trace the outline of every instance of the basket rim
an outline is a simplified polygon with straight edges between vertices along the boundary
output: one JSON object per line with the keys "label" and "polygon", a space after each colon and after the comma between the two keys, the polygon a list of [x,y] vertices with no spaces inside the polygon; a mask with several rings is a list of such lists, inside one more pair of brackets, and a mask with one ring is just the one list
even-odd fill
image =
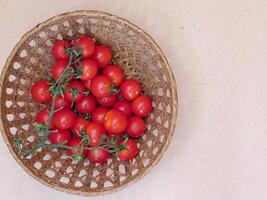
{"label": "basket rim", "polygon": [[[30,31],[28,31],[22,36],[20,40],[13,49],[6,61],[0,77],[0,97],[2,102],[3,83],[8,67],[10,66],[11,62],[17,51],[23,42],[31,35],[47,25],[52,22],[67,16],[75,16],[80,15],[104,17],[109,18],[125,24],[136,30],[145,37],[146,41],[147,39],[157,51],[157,52],[164,63],[170,78],[171,90],[172,90],[173,98],[172,97],[173,102],[171,106],[173,113],[171,117],[170,124],[171,128],[169,132],[169,136],[160,153],[156,158],[152,164],[140,175],[136,177],[127,183],[115,188],[104,191],[98,191],[94,192],[82,191],[66,188],[61,187],[52,183],[50,183],[40,178],[23,163],[20,158],[15,152],[11,145],[6,133],[4,126],[3,120],[3,116],[1,116],[0,124],[0,128],[1,134],[4,140],[7,145],[9,150],[13,157],[22,168],[32,177],[36,180],[45,185],[49,187],[60,191],[65,192],[72,194],[87,196],[95,196],[107,194],[110,194],[114,192],[119,191],[137,182],[151,171],[151,170],[159,161],[162,157],[164,153],[167,149],[173,136],[176,124],[178,109],[178,98],[177,94],[176,83],[173,73],[165,55],[159,46],[150,35],[141,28],[134,24],[128,20],[118,16],[106,12],[93,10],[76,10],[74,11],[66,12],[49,18],[33,27]],[[2,109],[0,105],[0,113],[2,113]]]}

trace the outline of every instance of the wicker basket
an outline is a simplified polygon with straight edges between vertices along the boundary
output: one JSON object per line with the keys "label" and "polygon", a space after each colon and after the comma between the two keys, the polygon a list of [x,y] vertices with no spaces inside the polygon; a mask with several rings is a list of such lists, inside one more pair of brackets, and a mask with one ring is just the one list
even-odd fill
{"label": "wicker basket", "polygon": [[[167,61],[161,50],[151,37],[141,29],[124,19],[106,13],[95,11],[76,11],[56,16],[38,25],[24,35],[21,40],[16,46],[8,58],[2,73],[0,86],[1,102],[1,132],[13,156],[26,172],[45,185],[59,190],[82,195],[97,195],[110,193],[126,187],[130,184],[135,183],[151,170],[154,165],[158,163],[163,153],[167,148],[173,135],[176,122],[177,110],[177,98],[175,81]],[[87,160],[78,163],[61,154],[58,149],[42,149],[26,159],[22,158],[19,153],[14,141],[18,136],[24,139],[27,148],[37,143],[39,139],[38,134],[33,129],[34,116],[41,106],[35,103],[30,96],[30,88],[33,82],[42,78],[46,78],[54,59],[50,55],[51,46],[56,39],[67,39],[76,34],[89,34],[104,44],[109,45],[114,53],[115,61],[126,70],[127,77],[132,77],[141,81],[144,92],[153,98],[153,112],[147,120],[148,126],[147,133],[137,141],[141,152],[135,159],[129,162],[123,162],[111,157],[106,164],[98,165],[92,164]]]}

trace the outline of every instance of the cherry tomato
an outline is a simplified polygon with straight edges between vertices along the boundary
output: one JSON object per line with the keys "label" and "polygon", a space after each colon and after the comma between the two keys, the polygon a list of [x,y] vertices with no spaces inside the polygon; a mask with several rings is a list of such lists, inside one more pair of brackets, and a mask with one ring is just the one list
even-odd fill
{"label": "cherry tomato", "polygon": [[[57,60],[55,64],[53,66],[51,70],[51,72],[52,76],[55,81],[59,79],[62,75],[64,71],[67,67],[68,65],[67,61],[63,60]],[[72,75],[69,80],[70,80],[74,77]]]}
{"label": "cherry tomato", "polygon": [[122,112],[118,110],[113,109],[109,110],[105,118],[104,125],[105,127],[108,132],[114,134],[114,135],[118,135],[122,134],[125,130],[127,126],[128,120],[127,121],[127,116]]}
{"label": "cherry tomato", "polygon": [[119,143],[125,147],[125,148],[119,151],[118,156],[121,160],[127,161],[131,160],[136,157],[138,153],[138,149],[137,145],[135,141],[131,139],[127,139],[127,141],[122,141]]}
{"label": "cherry tomato", "polygon": [[93,147],[98,146],[102,143],[106,136],[106,131],[103,125],[104,124],[102,124],[98,122],[89,122],[89,123],[86,127],[85,134],[90,137],[88,145]]}
{"label": "cherry tomato", "polygon": [[152,102],[150,98],[151,97],[149,97],[145,95],[143,96],[141,96],[135,99],[131,104],[131,108],[133,112],[137,115],[141,117],[145,117],[149,116],[149,115],[152,111]]}
{"label": "cherry tomato", "polygon": [[[47,109],[42,109],[41,111],[40,109],[36,116],[36,122],[40,123],[41,124],[48,125],[49,119],[49,110]],[[50,128],[53,128],[54,127],[53,123],[51,123],[50,126]]]}
{"label": "cherry tomato", "polygon": [[48,82],[49,81],[41,80],[36,82],[35,82],[31,89],[31,93],[32,97],[36,102],[41,103],[47,103],[51,102],[52,98],[52,97],[49,91],[50,86]]}
{"label": "cherry tomato", "polygon": [[94,59],[95,59],[97,63],[100,68],[105,68],[110,62],[112,58],[112,52],[110,48],[106,46],[102,45],[97,45],[95,49]]}
{"label": "cherry tomato", "polygon": [[55,101],[54,108],[54,109],[63,108],[70,108],[71,105],[69,101],[67,101],[64,97],[60,96],[57,96]]}
{"label": "cherry tomato", "polygon": [[110,65],[108,66],[104,69],[103,74],[104,75],[108,77],[112,80],[112,82],[115,87],[119,86],[122,82],[124,78],[124,71],[117,65]]}
{"label": "cherry tomato", "polygon": [[77,111],[82,114],[86,114],[91,113],[95,110],[96,106],[97,103],[95,98],[94,96],[89,94],[90,95],[83,95],[83,96],[80,101],[76,102],[76,105],[75,106]]}
{"label": "cherry tomato", "polygon": [[121,85],[120,90],[121,94],[123,98],[129,101],[131,101],[138,97],[139,95],[140,97],[141,91],[141,87],[140,83],[136,80],[132,79],[127,79],[129,80],[124,80]]}
{"label": "cherry tomato", "polygon": [[[82,142],[81,138],[74,138],[70,140],[67,144],[67,146],[76,147],[78,147],[73,149],[69,149],[68,148],[67,153],[69,156],[76,155],[80,153],[80,148],[82,144]],[[85,148],[82,153],[82,156],[85,157],[88,152],[87,148],[86,150]]]}
{"label": "cherry tomato", "polygon": [[69,42],[65,40],[57,40],[54,44],[53,48],[52,49],[52,54],[55,60],[68,60],[70,56],[69,54],[66,54],[65,50],[71,46]]}
{"label": "cherry tomato", "polygon": [[81,62],[81,69],[80,67],[81,72],[80,79],[83,81],[90,80],[94,78],[97,74],[98,72],[98,68],[97,64],[94,60],[90,59],[83,59]]}
{"label": "cherry tomato", "polygon": [[74,113],[68,108],[64,108],[56,112],[55,113],[52,120],[54,125],[59,129],[61,129],[65,130],[70,128],[74,125],[75,119]]}
{"label": "cherry tomato", "polygon": [[83,81],[83,85],[84,84],[86,88],[90,90],[92,80],[85,80],[87,81]]}
{"label": "cherry tomato", "polygon": [[122,100],[117,102],[116,102],[114,106],[113,107],[114,109],[119,110],[125,114],[125,115],[129,117],[130,116],[132,112],[130,103],[128,101]]}
{"label": "cherry tomato", "polygon": [[[81,82],[74,80],[72,81],[70,81],[67,85],[66,89],[64,93],[64,97],[67,98],[65,99],[71,102],[72,100],[73,97],[75,102],[76,102],[82,99],[83,96],[82,93],[85,92],[85,87],[82,82]],[[74,94],[74,98],[71,92],[74,90],[75,87],[76,89],[77,90],[75,96]]]}
{"label": "cherry tomato", "polygon": [[105,117],[108,111],[108,109],[104,107],[100,107],[102,106],[98,107],[97,107],[92,114],[92,121],[97,122],[104,124]]}
{"label": "cherry tomato", "polygon": [[74,39],[73,46],[76,46],[81,47],[82,51],[82,54],[83,58],[87,58],[93,55],[95,51],[95,44],[91,38],[87,36],[83,35],[84,36],[79,36],[75,41]]}
{"label": "cherry tomato", "polygon": [[107,77],[102,75],[98,75],[100,76],[96,76],[93,80],[92,78],[91,87],[90,89],[93,94],[98,98],[102,98],[108,95],[116,92],[117,91],[114,87],[113,89],[112,81]]}
{"label": "cherry tomato", "polygon": [[53,132],[49,134],[48,138],[51,144],[58,144],[63,143],[65,144],[69,142],[71,138],[71,135],[69,131],[67,130],[53,130],[57,132]]}
{"label": "cherry tomato", "polygon": [[128,125],[126,129],[126,133],[131,137],[137,138],[138,137],[142,136],[145,132],[146,128],[146,124],[144,120],[140,117],[136,116],[131,116],[128,121]]}
{"label": "cherry tomato", "polygon": [[85,129],[86,127],[89,123],[89,121],[84,119],[85,118],[79,117],[78,116],[75,120],[74,124],[71,129],[73,134],[77,137],[82,135],[81,134],[81,133],[85,133]]}
{"label": "cherry tomato", "polygon": [[89,150],[88,155],[89,160],[93,163],[103,163],[107,161],[110,156],[110,153],[107,151],[101,148],[95,148],[91,150]]}
{"label": "cherry tomato", "polygon": [[102,106],[107,107],[112,107],[117,101],[118,95],[116,94],[111,94],[109,95],[108,95],[102,98],[97,98],[98,103]]}

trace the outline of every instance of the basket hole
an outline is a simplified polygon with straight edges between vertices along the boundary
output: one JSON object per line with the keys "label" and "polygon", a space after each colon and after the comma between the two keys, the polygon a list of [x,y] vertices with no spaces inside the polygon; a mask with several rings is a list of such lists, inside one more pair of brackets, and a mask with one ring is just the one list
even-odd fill
{"label": "basket hole", "polygon": [[167,88],[166,93],[167,97],[170,97],[170,90],[168,89]]}
{"label": "basket hole", "polygon": [[90,19],[90,22],[94,24],[98,22],[98,20],[96,19]]}
{"label": "basket hole", "polygon": [[53,46],[52,42],[49,40],[47,40],[45,44],[48,46]]}
{"label": "basket hole", "polygon": [[152,119],[154,119],[154,114],[152,112],[150,115],[151,120]]}
{"label": "basket hole", "polygon": [[158,129],[154,129],[156,130],[152,130],[154,131],[152,132],[155,137],[157,137],[159,132],[158,133]]}
{"label": "basket hole", "polygon": [[6,107],[9,108],[10,108],[13,103],[10,101],[6,101],[5,104]]}
{"label": "basket hole", "polygon": [[160,116],[158,116],[156,120],[160,125],[162,121]]}
{"label": "basket hole", "polygon": [[84,21],[84,19],[82,18],[78,18],[76,21],[77,23],[82,24]]}
{"label": "basket hole", "polygon": [[62,166],[61,162],[57,161],[55,162],[55,166],[58,168]]}
{"label": "basket hole", "polygon": [[44,53],[44,50],[42,48],[38,48],[37,51],[37,53],[42,54]]}
{"label": "basket hole", "polygon": [[37,62],[35,58],[34,57],[30,57],[30,61],[33,65],[34,64]]}
{"label": "basket hole", "polygon": [[108,168],[106,172],[107,177],[108,176],[110,176],[115,172],[109,168]]}
{"label": "basket hole", "polygon": [[147,134],[143,134],[142,139],[145,140],[147,136],[145,135]]}
{"label": "basket hole", "polygon": [[55,31],[59,30],[58,29],[58,25],[54,25],[50,27],[50,30]]}
{"label": "basket hole", "polygon": [[35,139],[34,136],[29,136],[28,138],[27,136],[27,141],[32,143],[34,140]]}
{"label": "basket hole", "polygon": [[19,107],[23,107],[25,104],[25,102],[17,102],[17,104]]}
{"label": "basket hole", "polygon": [[69,166],[66,170],[66,171],[68,174],[73,172],[73,169],[70,167]]}
{"label": "basket hole", "polygon": [[139,41],[141,45],[145,45],[146,43],[146,41],[142,39],[139,39]]}
{"label": "basket hole", "polygon": [[63,24],[65,26],[70,26],[69,21],[64,21]]}
{"label": "basket hole", "polygon": [[106,181],[104,184],[104,187],[107,188],[114,186],[113,185],[110,181]]}
{"label": "basket hole", "polygon": [[67,35],[72,36],[73,36],[73,34],[72,30],[69,30],[67,34]]}
{"label": "basket hole", "polygon": [[171,106],[169,105],[167,105],[166,110],[167,113],[171,113]]}
{"label": "basket hole", "polygon": [[84,160],[84,163],[83,163],[85,167],[89,165],[91,163],[87,160]]}
{"label": "basket hole", "polygon": [[153,100],[152,102],[152,107],[155,108],[156,106],[155,102]]}
{"label": "basket hole", "polygon": [[8,114],[6,115],[7,117],[8,122],[9,121],[13,121],[14,119],[14,115],[12,114]]}
{"label": "basket hole", "polygon": [[85,32],[84,28],[82,27],[77,31],[81,34],[84,34]]}
{"label": "basket hole", "polygon": [[152,155],[156,155],[159,149],[157,146],[156,148],[154,148],[152,152],[154,154]]}
{"label": "basket hole", "polygon": [[148,140],[150,141],[146,141],[148,142],[146,143],[148,147],[151,147],[152,145],[152,140]]}
{"label": "basket hole", "polygon": [[20,58],[21,56],[22,58],[27,56],[28,54],[26,50],[22,50],[20,54]]}
{"label": "basket hole", "polygon": [[51,159],[51,155],[49,154],[47,154],[43,157],[44,158],[42,159],[46,161]]}
{"label": "basket hole", "polygon": [[16,127],[12,127],[11,126],[10,131],[12,135],[16,135],[17,129]]}
{"label": "basket hole", "polygon": [[46,36],[46,35],[45,31],[41,31],[39,34],[40,35],[38,36],[42,38]]}
{"label": "basket hole", "polygon": [[73,159],[71,163],[74,165],[78,164],[78,161],[74,159]]}
{"label": "basket hole", "polygon": [[133,176],[137,174],[139,170],[140,169],[135,169],[131,172],[132,176]]}
{"label": "basket hole", "polygon": [[164,81],[167,82],[167,77],[164,73],[163,76],[162,76]]}
{"label": "basket hole", "polygon": [[121,181],[119,182],[122,182],[126,180],[126,177],[125,176],[121,176],[119,180]]}
{"label": "basket hole", "polygon": [[65,154],[62,154],[60,158],[60,159],[64,160],[68,158],[69,157]]}
{"label": "basket hole", "polygon": [[142,157],[144,154],[144,150],[142,150],[139,152],[139,156]]}
{"label": "basket hole", "polygon": [[8,94],[12,94],[13,93],[13,89],[11,88],[6,88],[6,93]]}
{"label": "basket hole", "polygon": [[21,96],[25,94],[26,93],[22,90],[19,90],[17,91],[20,96],[21,94]]}
{"label": "basket hole", "polygon": [[117,24],[116,27],[120,30],[124,29],[123,28],[123,25],[119,24]]}
{"label": "basket hole", "polygon": [[24,79],[20,79],[20,83],[24,85],[25,85],[27,81]]}
{"label": "basket hole", "polygon": [[94,170],[92,175],[94,176],[92,177],[95,177],[99,175],[100,174],[98,170]]}
{"label": "basket hole", "polygon": [[97,183],[93,181],[93,182],[90,183],[90,188],[97,188]]}
{"label": "basket hole", "polygon": [[160,110],[164,110],[163,109],[162,103],[159,103],[158,107]]}
{"label": "basket hole", "polygon": [[80,181],[76,181],[74,185],[76,187],[82,187],[83,185]]}
{"label": "basket hole", "polygon": [[36,41],[35,40],[31,40],[29,43],[29,46],[33,47],[36,46]]}
{"label": "basket hole", "polygon": [[110,26],[110,21],[103,21],[103,24],[106,26]]}
{"label": "basket hole", "polygon": [[163,68],[161,62],[158,62],[158,66],[161,70]]}
{"label": "basket hole", "polygon": [[125,166],[122,164],[120,164],[119,167],[119,172],[123,174],[125,174],[126,170],[125,171]]}
{"label": "basket hole", "polygon": [[17,69],[21,68],[21,64],[17,62],[14,62],[13,67],[13,68],[17,70]]}
{"label": "basket hole", "polygon": [[26,115],[25,113],[20,113],[19,116],[21,119],[24,119]]}
{"label": "basket hole", "polygon": [[51,170],[47,170],[45,173],[45,175],[49,177],[50,178],[51,178],[55,176],[55,172]]}
{"label": "basket hole", "polygon": [[25,70],[25,72],[29,74],[31,71],[31,69],[26,67],[24,68]]}
{"label": "basket hole", "polygon": [[59,181],[64,184],[68,184],[70,180],[68,177],[61,177]]}
{"label": "basket hole", "polygon": [[165,120],[164,127],[168,129],[169,127],[169,121],[167,120],[166,122]]}
{"label": "basket hole", "polygon": [[160,141],[162,144],[163,142],[165,138],[165,137],[166,136],[162,135],[161,134]]}
{"label": "basket hole", "polygon": [[147,124],[146,126],[147,130],[150,130],[151,128],[151,124]]}
{"label": "basket hole", "polygon": [[9,81],[12,82],[17,79],[16,78],[15,76],[11,74],[10,76],[9,74]]}
{"label": "basket hole", "polygon": [[22,124],[22,129],[26,130],[25,131],[29,130],[29,124],[24,124],[23,126]]}
{"label": "basket hole", "polygon": [[56,39],[61,40],[63,40],[63,38],[61,34],[57,34]]}
{"label": "basket hole", "polygon": [[128,35],[131,36],[135,36],[135,34],[131,29],[129,32],[128,30]]}
{"label": "basket hole", "polygon": [[163,96],[164,92],[163,94],[163,89],[161,88],[159,88],[158,93],[159,96]]}
{"label": "basket hole", "polygon": [[142,162],[144,167],[147,167],[149,164],[149,159],[144,159]]}
{"label": "basket hole", "polygon": [[86,170],[82,169],[79,173],[79,175],[77,176],[81,177],[86,175],[87,174]]}
{"label": "basket hole", "polygon": [[39,162],[35,162],[34,165],[34,166],[36,169],[40,169],[42,166],[43,165]]}

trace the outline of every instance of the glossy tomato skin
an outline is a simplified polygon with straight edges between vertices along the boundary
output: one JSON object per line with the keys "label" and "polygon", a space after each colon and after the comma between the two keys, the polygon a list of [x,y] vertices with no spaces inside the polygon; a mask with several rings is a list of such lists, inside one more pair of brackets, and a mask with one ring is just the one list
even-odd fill
{"label": "glossy tomato skin", "polygon": [[91,38],[87,36],[83,35],[78,37],[77,37],[75,41],[74,39],[73,45],[74,47],[79,46],[77,47],[81,47],[82,51],[82,54],[83,58],[87,58],[92,56],[94,54],[95,50],[95,44]]}
{"label": "glossy tomato skin", "polygon": [[59,129],[65,130],[71,128],[74,124],[75,120],[75,116],[73,112],[68,108],[64,108],[56,112],[55,113],[52,120],[54,125]]}
{"label": "glossy tomato skin", "polygon": [[145,117],[149,116],[152,111],[152,102],[151,98],[145,95],[141,96],[135,99],[131,104],[131,108],[133,112],[137,115],[141,117]]}
{"label": "glossy tomato skin", "polygon": [[104,69],[103,74],[104,75],[108,77],[112,80],[112,82],[115,87],[119,86],[122,82],[124,78],[124,71],[117,65],[110,65],[108,66]]}
{"label": "glossy tomato skin", "polygon": [[116,102],[114,106],[113,107],[114,109],[119,110],[122,112],[128,117],[130,116],[132,112],[130,103],[129,102],[125,100],[121,100],[121,101]]}
{"label": "glossy tomato skin", "polygon": [[123,144],[125,147],[125,149],[119,151],[118,156],[121,160],[128,161],[134,159],[137,155],[139,151],[137,145],[135,141],[131,139],[129,139],[125,142],[126,141],[121,141],[120,144]]}
{"label": "glossy tomato skin", "polygon": [[93,57],[96,61],[99,67],[101,68],[105,68],[110,62],[112,58],[112,52],[110,48],[104,45],[97,45],[95,49],[94,57]]}
{"label": "glossy tomato skin", "polygon": [[57,96],[55,102],[54,109],[63,108],[70,108],[71,104],[70,102],[65,99],[65,98],[61,96]]}
{"label": "glossy tomato skin", "polygon": [[108,111],[108,109],[104,107],[100,106],[101,107],[97,107],[92,114],[92,121],[97,122],[104,124],[105,117]]}
{"label": "glossy tomato skin", "polygon": [[36,102],[41,103],[50,103],[52,99],[52,96],[49,91],[50,86],[48,82],[49,81],[41,80],[36,82],[35,82],[31,89],[31,93],[32,97]]}
{"label": "glossy tomato skin", "polygon": [[130,137],[137,138],[141,136],[145,133],[146,129],[146,124],[144,120],[140,117],[136,116],[131,116],[128,121],[128,125],[126,129],[126,132]]}
{"label": "glossy tomato skin", "polygon": [[77,117],[75,120],[74,124],[71,128],[71,130],[74,135],[74,136],[78,137],[81,136],[81,133],[85,133],[86,126],[89,124],[89,121],[81,117]]}
{"label": "glossy tomato skin", "polygon": [[102,124],[98,122],[88,122],[90,123],[86,126],[85,133],[85,134],[90,137],[88,145],[93,147],[98,146],[104,141],[100,141],[106,136],[106,131],[103,125],[104,124]]}
{"label": "glossy tomato skin", "polygon": [[106,96],[102,98],[97,98],[98,103],[102,106],[107,107],[111,107],[117,102],[118,96],[118,95],[114,93],[115,94],[111,94]]}
{"label": "glossy tomato skin", "polygon": [[93,163],[105,163],[108,159],[110,157],[110,153],[107,151],[103,149],[99,148],[95,148],[91,150],[89,150],[88,155],[89,160]]}
{"label": "glossy tomato skin", "polygon": [[57,132],[53,132],[49,134],[48,138],[51,144],[59,144],[63,143],[65,144],[69,142],[71,138],[71,135],[69,131],[67,130],[53,130]]}
{"label": "glossy tomato skin", "polygon": [[61,77],[64,71],[67,67],[68,64],[66,60],[57,60],[52,67],[51,72],[53,79],[56,81]]}
{"label": "glossy tomato skin", "polygon": [[119,135],[123,133],[125,131],[128,122],[127,117],[124,113],[120,111],[115,109],[112,109],[108,111],[105,118],[104,125],[107,131],[108,132],[115,135]]}
{"label": "glossy tomato skin", "polygon": [[[74,138],[70,140],[67,144],[67,146],[76,147],[78,147],[73,149],[68,149],[67,152],[68,155],[71,156],[76,155],[80,153],[80,146],[82,145],[82,141],[81,138]],[[82,156],[85,157],[88,152],[88,150],[84,149],[82,153]]]}
{"label": "glossy tomato skin", "polygon": [[127,79],[129,80],[124,80],[121,85],[120,90],[121,94],[123,98],[129,101],[131,101],[135,99],[139,96],[140,96],[141,92],[141,87],[140,83],[136,80],[132,79]]}
{"label": "glossy tomato skin", "polygon": [[[41,124],[48,125],[49,119],[49,110],[47,109],[43,109],[39,110],[39,111],[36,116],[36,122],[40,123]],[[52,122],[50,125],[50,128],[54,128],[54,126]]]}
{"label": "glossy tomato skin", "polygon": [[94,78],[98,73],[98,67],[96,61],[95,61],[91,59],[83,59],[81,62],[81,69],[82,73],[80,79],[83,81],[90,80]]}
{"label": "glossy tomato skin", "polygon": [[89,94],[90,95],[83,95],[83,97],[78,102],[77,101],[75,106],[77,111],[82,114],[86,114],[91,113],[95,110],[96,106],[97,103],[95,98],[94,96]]}
{"label": "glossy tomato skin", "polygon": [[96,76],[93,80],[92,78],[91,87],[90,89],[93,94],[98,98],[102,98],[112,93],[113,93],[112,88],[112,81],[107,77],[102,75],[98,75],[100,76]]}
{"label": "glossy tomato skin", "polygon": [[82,82],[74,80],[68,83],[65,91],[64,94],[65,99],[69,101],[70,102],[72,102],[72,97],[73,99],[71,92],[72,88],[76,88],[78,89],[78,93],[74,96],[74,101],[77,102],[82,99],[83,95],[81,94],[85,92],[85,87]]}
{"label": "glossy tomato skin", "polygon": [[65,40],[57,40],[54,44],[54,45],[52,49],[52,54],[55,60],[64,60],[68,61],[68,60],[70,56],[69,54],[66,54],[65,50],[71,46],[69,42]]}

